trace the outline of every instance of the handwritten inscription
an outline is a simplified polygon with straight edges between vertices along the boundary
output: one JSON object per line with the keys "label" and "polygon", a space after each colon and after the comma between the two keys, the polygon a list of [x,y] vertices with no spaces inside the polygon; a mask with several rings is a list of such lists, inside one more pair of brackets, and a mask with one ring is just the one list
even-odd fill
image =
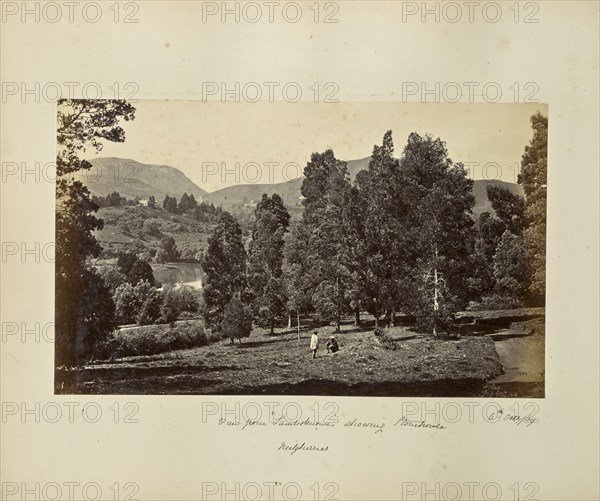
{"label": "handwritten inscription", "polygon": [[293,445],[290,445],[283,441],[277,450],[282,451],[288,452],[292,455],[299,451],[304,452],[325,452],[329,450],[329,445],[319,446],[311,445],[304,442],[300,445],[298,442]]}

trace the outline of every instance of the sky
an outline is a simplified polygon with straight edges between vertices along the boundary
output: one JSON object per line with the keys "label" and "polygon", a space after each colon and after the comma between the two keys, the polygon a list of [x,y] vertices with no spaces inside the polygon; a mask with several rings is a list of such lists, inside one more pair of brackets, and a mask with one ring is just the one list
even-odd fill
{"label": "sky", "polygon": [[209,101],[146,100],[136,102],[136,119],[131,122],[122,122],[127,136],[124,143],[106,143],[101,152],[87,151],[86,158],[115,157],[131,159],[144,163],[167,165],[178,168],[199,186],[209,192],[236,184],[282,182],[300,176],[312,152],[332,148],[337,158],[344,160],[360,159],[370,155],[375,144],[381,144],[385,131],[392,129],[396,157],[400,155],[410,133],[429,134],[445,140],[451,160],[466,164],[473,179],[498,179],[509,182],[516,182],[521,156],[532,135],[529,119],[537,110],[547,116],[547,106],[542,104],[451,104],[384,102],[295,103],[275,102],[244,103]]}

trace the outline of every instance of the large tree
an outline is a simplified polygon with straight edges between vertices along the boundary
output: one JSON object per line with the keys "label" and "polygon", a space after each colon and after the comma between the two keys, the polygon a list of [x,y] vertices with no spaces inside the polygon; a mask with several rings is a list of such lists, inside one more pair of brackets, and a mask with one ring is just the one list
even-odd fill
{"label": "large tree", "polygon": [[494,217],[488,212],[483,212],[476,221],[474,227],[474,243],[473,254],[471,260],[473,267],[473,273],[470,279],[471,289],[474,294],[473,300],[479,301],[484,296],[491,293],[494,287],[494,255],[499,242],[506,227],[504,223],[499,219]]}
{"label": "large tree", "polygon": [[525,252],[528,265],[531,271],[529,287],[529,301],[539,304],[543,304],[545,298],[546,278],[546,216],[547,194],[547,153],[548,119],[538,112],[530,118],[533,131],[533,136],[522,157],[521,164],[521,171],[518,182],[523,185],[526,197],[525,220],[525,229],[523,233]]}
{"label": "large tree", "polygon": [[296,312],[296,323],[298,340],[300,340],[300,329],[301,331],[300,318],[301,314],[310,308],[311,304],[311,283],[309,273],[310,265],[308,259],[308,238],[305,225],[298,221],[294,221],[291,225],[289,232],[285,235],[284,256],[284,261],[282,267],[282,275],[283,283],[286,289],[287,308],[291,319],[292,312]]}
{"label": "large tree", "polygon": [[332,150],[328,150],[323,153],[312,153],[311,160],[307,165],[301,191],[305,198],[303,202],[305,207],[303,218],[309,241],[308,258],[311,263],[311,280],[313,288],[312,304],[322,316],[335,319],[336,331],[340,331],[341,317],[348,305],[347,295],[351,281],[351,270],[349,265],[348,242],[349,235],[346,229],[345,211],[351,195],[351,189],[346,163],[336,159]]}
{"label": "large tree", "polygon": [[434,139],[429,135],[422,136],[411,132],[401,158],[400,165],[405,185],[403,190],[409,213],[406,228],[412,228],[413,268],[413,283],[408,295],[420,327],[433,330],[434,335],[448,325],[451,313],[459,307],[463,307],[468,297],[470,266],[472,220],[471,215],[475,201],[472,191],[473,181],[467,177],[467,172],[461,163],[454,164],[448,156],[445,143],[440,138]]}
{"label": "large tree", "polygon": [[236,294],[242,294],[245,290],[247,285],[246,272],[246,253],[242,240],[242,231],[238,222],[228,212],[223,212],[219,218],[218,223],[214,229],[213,234],[209,237],[206,250],[202,258],[201,263],[205,278],[203,289],[204,306],[203,315],[208,326],[215,331],[220,331],[225,307]]}
{"label": "large tree", "polygon": [[363,305],[375,317],[376,327],[382,314],[387,313],[392,321],[400,299],[401,283],[407,272],[407,252],[411,249],[407,244],[407,238],[411,233],[411,229],[406,224],[408,212],[404,190],[405,186],[402,177],[398,160],[394,158],[394,148],[391,131],[387,131],[384,136],[382,146],[374,146],[368,170],[357,176],[356,185],[360,191],[356,194],[364,200],[362,211],[355,210],[350,222],[352,227],[356,228],[362,218],[362,235],[352,247],[355,253],[362,245],[363,252],[352,260],[361,264],[354,272],[361,277]]}
{"label": "large tree", "polygon": [[281,278],[282,272],[284,237],[289,224],[290,216],[279,194],[274,194],[270,197],[264,194],[255,209],[252,236],[248,253],[248,285],[252,296],[254,312],[257,323],[262,326],[270,328],[271,333],[274,333],[275,320],[285,312],[285,292]]}
{"label": "large tree", "polygon": [[55,318],[56,322],[55,362],[57,366],[63,365],[71,366],[84,362],[95,342],[101,340],[112,328],[114,309],[108,288],[87,262],[88,257],[97,257],[101,249],[92,232],[103,228],[103,222],[94,216],[99,207],[91,201],[89,190],[79,181],[74,180],[73,173],[91,168],[91,164],[79,155],[89,149],[98,153],[102,148],[103,141],[124,142],[125,134],[118,121],[134,120],[135,108],[124,100],[76,100],[68,99],[58,101],[57,117],[56,246]]}

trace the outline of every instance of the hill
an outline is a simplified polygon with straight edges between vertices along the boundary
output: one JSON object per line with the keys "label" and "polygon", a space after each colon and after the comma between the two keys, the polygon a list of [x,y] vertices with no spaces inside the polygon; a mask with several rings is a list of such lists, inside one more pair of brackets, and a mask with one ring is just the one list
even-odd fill
{"label": "hill", "polygon": [[[205,199],[217,206],[221,205],[225,208],[255,203],[265,193],[270,194],[279,193],[288,207],[293,208],[301,205],[301,187],[303,178],[298,178],[283,183],[269,184],[235,185],[207,194]],[[475,217],[486,211],[494,213],[487,195],[487,186],[500,186],[524,198],[524,192],[521,185],[497,180],[474,180],[473,193],[475,197],[475,205],[473,211]],[[347,166],[351,180],[354,180],[359,171],[368,169],[370,157],[347,161]]]}
{"label": "hill", "polygon": [[216,206],[220,205],[226,208],[248,204],[256,203],[261,197],[263,193],[271,194],[276,193],[280,195],[288,207],[299,206],[301,202],[300,198],[301,194],[300,190],[303,180],[303,176],[283,183],[265,184],[252,184],[236,185],[228,187],[209,193],[204,197],[206,201],[212,203]]}
{"label": "hill", "polygon": [[[263,194],[279,193],[290,210],[298,210],[301,206],[301,193],[302,177],[275,184],[247,184],[231,186],[209,193],[199,187],[194,183],[177,168],[163,165],[143,164],[134,160],[107,157],[91,160],[93,168],[84,174],[78,173],[79,179],[83,181],[93,194],[104,196],[115,191],[129,199],[137,197],[144,199],[153,194],[160,204],[166,195],[173,196],[179,199],[183,193],[193,194],[198,200],[204,199],[206,202],[229,209],[246,205],[252,209]],[[487,186],[499,186],[524,197],[522,185],[495,180],[475,180],[473,190],[476,200],[473,212],[475,217],[485,211],[493,212],[487,194]],[[354,179],[359,171],[368,168],[370,157],[347,161],[350,178]]]}
{"label": "hill", "polygon": [[93,167],[88,171],[77,173],[75,178],[83,182],[90,190],[93,195],[104,196],[116,191],[121,195],[129,199],[139,198],[146,199],[152,194],[160,204],[167,194],[179,198],[184,193],[192,194],[199,200],[205,196],[207,192],[199,187],[194,183],[178,169],[174,167],[163,165],[144,164],[134,160],[111,157],[105,157],[90,160]]}
{"label": "hill", "polygon": [[483,212],[488,212],[494,214],[491,204],[487,195],[487,188],[491,186],[496,186],[510,191],[511,193],[516,194],[524,198],[525,196],[523,187],[519,184],[506,182],[497,180],[474,180],[473,193],[475,197],[475,205],[473,209],[473,213],[476,217]]}

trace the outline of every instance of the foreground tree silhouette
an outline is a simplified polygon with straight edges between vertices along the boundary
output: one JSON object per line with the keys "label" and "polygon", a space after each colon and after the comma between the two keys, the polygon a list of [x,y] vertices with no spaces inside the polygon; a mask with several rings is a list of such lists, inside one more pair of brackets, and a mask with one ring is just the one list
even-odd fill
{"label": "foreground tree silhouette", "polygon": [[103,222],[93,215],[99,207],[91,201],[89,190],[79,181],[74,180],[73,173],[91,168],[91,164],[78,156],[89,148],[99,153],[102,148],[102,141],[123,142],[125,138],[124,130],[118,125],[120,120],[134,120],[135,108],[124,100],[69,100],[58,101],[57,120],[56,242],[55,297],[55,365],[73,366],[84,362],[96,342],[102,340],[112,329],[114,322],[114,306],[107,286],[87,262],[87,257],[97,257],[101,249],[91,232],[103,228]]}
{"label": "foreground tree silhouette", "polygon": [[204,306],[203,315],[208,326],[215,331],[220,331],[222,324],[225,307],[236,294],[240,296],[247,287],[246,272],[246,253],[242,241],[242,231],[238,222],[228,212],[223,212],[219,218],[218,223],[208,240],[207,247],[201,261],[201,266],[205,276],[203,291]]}

